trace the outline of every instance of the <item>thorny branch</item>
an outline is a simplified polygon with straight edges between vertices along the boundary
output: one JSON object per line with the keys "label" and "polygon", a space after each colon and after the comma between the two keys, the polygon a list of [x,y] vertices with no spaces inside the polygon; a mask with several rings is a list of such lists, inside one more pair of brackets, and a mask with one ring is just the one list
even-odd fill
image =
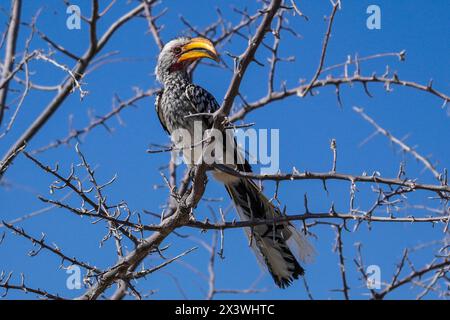
{"label": "thorny branch", "polygon": [[61,300],[65,299],[59,296],[38,288],[34,288],[30,287],[25,284],[25,278],[23,274],[21,274],[21,283],[18,285],[10,283],[12,276],[12,272],[8,274],[2,272],[0,275],[0,288],[3,288],[5,290],[1,297],[7,297],[9,290],[17,290],[22,291],[25,293],[33,293],[37,295],[48,299],[57,300]]}
{"label": "thorny branch", "polygon": [[[418,298],[420,298],[427,294],[431,289],[437,287],[436,284],[438,278],[445,278],[450,271],[450,258],[448,250],[448,243],[445,246],[438,250],[440,255],[433,259],[430,263],[419,269],[414,266],[409,258],[409,252],[406,248],[405,250],[390,283],[386,284],[383,284],[385,288],[380,291],[376,291],[374,288],[369,289],[372,299],[377,300],[384,299],[385,296],[402,286],[407,285],[411,285],[421,287],[426,290],[420,294]],[[361,249],[362,245],[358,243],[357,247],[358,253],[358,258],[354,260],[355,264],[362,275],[362,277],[365,282],[369,281],[369,276],[366,271],[362,257]],[[412,272],[402,278],[400,275],[408,264]],[[438,294],[444,297],[448,294],[448,288],[445,288]],[[423,279],[424,276],[434,272],[434,275],[428,281]]]}
{"label": "thorny branch", "polygon": [[[338,94],[339,92],[340,85],[346,84],[361,83],[366,93],[370,96],[372,96],[368,90],[368,83],[381,83],[385,85],[386,90],[391,90],[391,86],[394,85],[413,88],[422,91],[430,93],[443,100],[443,107],[450,101],[450,96],[435,89],[431,83],[425,85],[410,81],[401,80],[397,74],[391,76],[387,75],[377,76],[375,73],[370,76],[365,76],[358,74],[354,74],[353,76],[343,77],[335,77],[329,76],[324,79],[318,79],[312,84],[311,89],[329,86],[335,86]],[[242,120],[246,115],[255,110],[263,107],[271,103],[293,96],[295,96],[304,91],[309,85],[301,85],[292,88],[274,92],[264,97],[257,101],[245,104],[242,108],[230,116],[229,121],[234,122],[238,120]]]}
{"label": "thorny branch", "polygon": [[337,10],[341,7],[340,0],[335,0],[337,1],[333,4],[333,8],[331,14],[329,18],[329,22],[323,43],[322,51],[320,59],[319,65],[313,77],[310,82],[303,91],[298,91],[298,96],[303,97],[309,93],[314,84],[322,72],[323,65],[324,65],[327,48],[331,33],[333,23]]}
{"label": "thorny branch", "polygon": [[[11,163],[18,154],[18,151],[35,136],[55,112],[60,107],[82,78],[84,72],[97,54],[101,51],[115,33],[125,24],[134,17],[141,13],[145,7],[144,3],[141,3],[123,15],[110,25],[102,35],[97,40],[96,30],[96,26],[99,19],[97,10],[99,6],[93,5],[92,19],[88,21],[91,34],[90,42],[84,53],[71,70],[71,77],[64,79],[59,90],[50,103],[46,106],[44,110],[37,118],[23,133],[0,160],[0,180]],[[156,1],[147,1],[150,6]],[[93,1],[94,4],[98,1]]]}
{"label": "thorny branch", "polygon": [[87,134],[97,127],[102,126],[108,128],[105,123],[112,118],[116,116],[124,109],[133,106],[138,102],[143,99],[151,96],[155,94],[157,90],[150,89],[146,91],[137,90],[136,94],[132,97],[122,102],[118,97],[115,97],[118,103],[117,105],[114,105],[112,110],[106,114],[101,116],[94,119],[85,127],[80,129],[76,129],[70,130],[70,133],[66,137],[57,140],[51,143],[46,146],[40,148],[33,151],[33,154],[35,154],[43,152],[53,148],[56,148],[62,145],[68,145],[71,141],[75,140],[79,141],[79,139]]}
{"label": "thorny branch", "polygon": [[377,133],[380,133],[388,138],[392,142],[400,147],[404,152],[409,153],[415,158],[423,164],[433,175],[438,181],[442,180],[443,175],[437,171],[434,165],[425,157],[420,154],[413,148],[408,145],[401,140],[394,136],[388,131],[383,128],[379,125],[370,117],[366,114],[362,108],[354,107],[353,106],[353,110],[361,116],[365,120],[371,124],[376,130]]}
{"label": "thorny branch", "polygon": [[400,186],[405,187],[411,190],[425,190],[438,193],[445,200],[450,200],[450,186],[446,184],[435,185],[431,184],[422,184],[417,182],[416,180],[395,178],[382,178],[377,171],[371,175],[364,174],[359,176],[355,175],[332,172],[327,172],[323,173],[317,172],[299,172],[295,167],[292,173],[270,174],[258,174],[247,172],[241,172],[222,165],[215,165],[215,168],[219,170],[235,176],[240,177],[258,180],[288,181],[297,180],[319,180],[323,181],[330,180],[345,180],[354,183],[356,182],[384,184],[390,186]]}
{"label": "thorny branch", "polygon": [[70,262],[73,265],[77,265],[88,270],[92,271],[96,273],[100,273],[100,270],[86,263],[79,261],[75,258],[72,258],[63,253],[56,245],[53,247],[49,245],[44,241],[45,237],[44,233],[40,239],[34,237],[25,232],[22,228],[18,228],[10,224],[3,221],[2,224],[7,228],[11,230],[15,233],[31,241],[34,246],[38,246],[38,249],[29,252],[29,256],[34,256],[38,254],[42,249],[46,249],[56,255],[62,259],[62,265],[66,261]]}

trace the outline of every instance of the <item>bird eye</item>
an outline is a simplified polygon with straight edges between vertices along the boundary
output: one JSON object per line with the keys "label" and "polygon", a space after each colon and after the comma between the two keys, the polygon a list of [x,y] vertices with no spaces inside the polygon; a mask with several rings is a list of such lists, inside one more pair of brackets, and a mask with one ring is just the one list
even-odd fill
{"label": "bird eye", "polygon": [[174,53],[177,54],[181,53],[181,48],[179,47],[175,47],[174,49]]}

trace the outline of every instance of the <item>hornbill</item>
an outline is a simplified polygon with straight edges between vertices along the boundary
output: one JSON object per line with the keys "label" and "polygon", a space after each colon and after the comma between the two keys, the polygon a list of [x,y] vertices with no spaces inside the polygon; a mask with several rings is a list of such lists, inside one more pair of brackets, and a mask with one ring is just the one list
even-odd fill
{"label": "hornbill", "polygon": [[[218,55],[211,41],[200,37],[193,38],[181,37],[168,42],[163,48],[159,55],[155,72],[157,79],[163,86],[155,101],[156,112],[163,127],[171,136],[174,144],[182,149],[185,162],[189,165],[195,165],[198,158],[193,159],[192,145],[200,141],[191,141],[188,146],[173,134],[182,130],[195,137],[194,121],[201,122],[203,130],[207,130],[212,127],[212,117],[207,116],[219,109],[219,105],[213,95],[201,87],[192,83],[188,71],[189,66],[195,61],[202,58],[207,58],[219,61]],[[304,270],[298,262],[308,260],[313,256],[314,250],[303,235],[297,231],[290,222],[280,224],[260,224],[249,228],[245,228],[252,247],[261,263],[266,265],[276,284],[282,288],[289,286],[293,280],[304,274]],[[214,177],[224,184],[236,208],[241,220],[273,219],[282,215],[279,209],[272,204],[261,192],[255,183],[251,180],[224,173],[224,171],[215,169],[213,173]],[[251,172],[251,167],[237,148],[232,148],[234,153],[233,160],[242,159],[245,161],[236,161],[225,165],[240,171]],[[235,143],[234,138],[227,135],[224,139],[230,139]]]}

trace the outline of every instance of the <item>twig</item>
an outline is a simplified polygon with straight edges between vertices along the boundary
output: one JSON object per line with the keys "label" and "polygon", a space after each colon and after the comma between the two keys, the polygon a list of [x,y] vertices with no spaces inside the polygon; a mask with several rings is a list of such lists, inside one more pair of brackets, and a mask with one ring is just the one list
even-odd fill
{"label": "twig", "polygon": [[425,156],[423,156],[416,151],[405,143],[391,134],[391,133],[383,128],[379,125],[370,117],[365,113],[363,108],[353,107],[353,110],[361,116],[365,120],[371,124],[377,131],[385,136],[392,142],[398,145],[404,152],[409,153],[417,160],[421,162],[433,175],[438,181],[441,181],[441,175]]}
{"label": "twig", "polygon": [[339,268],[341,276],[342,282],[342,292],[346,300],[349,300],[349,288],[347,280],[345,264],[345,260],[343,250],[342,230],[342,226],[338,225],[336,227],[335,225],[336,233],[336,241],[335,250],[337,250],[339,255]]}
{"label": "twig", "polygon": [[322,51],[319,64],[314,75],[309,83],[303,91],[299,91],[298,94],[300,97],[304,97],[311,89],[321,73],[324,63],[328,44],[331,33],[332,27],[336,12],[337,12],[338,8],[340,8],[340,0],[337,0],[333,5],[332,11],[330,16],[329,19],[327,30],[324,38],[322,47]]}
{"label": "twig", "polygon": [[138,91],[135,96],[125,101],[120,102],[119,105],[115,106],[110,112],[94,120],[88,125],[81,129],[71,130],[70,134],[64,138],[56,140],[48,145],[32,151],[31,153],[35,154],[43,152],[53,148],[56,148],[62,145],[67,145],[73,140],[78,140],[81,136],[85,135],[90,132],[95,128],[99,126],[103,126],[106,122],[118,114],[124,109],[135,105],[135,103],[145,98],[153,95],[157,91],[154,89],[150,89],[144,92],[142,91]]}
{"label": "twig", "polygon": [[7,275],[6,275],[2,272],[0,275],[0,287],[5,289],[5,292],[0,296],[2,297],[6,297],[8,293],[9,290],[17,290],[22,291],[26,293],[30,292],[49,299],[58,300],[64,300],[64,298],[54,294],[52,294],[44,290],[38,288],[34,288],[30,287],[25,284],[25,280],[23,275],[21,275],[21,284],[19,285],[15,285],[10,283],[10,278],[11,280],[12,272]]}
{"label": "twig", "polygon": [[[393,84],[404,87],[408,87],[429,93],[443,100],[443,105],[446,105],[450,100],[450,96],[439,91],[428,85],[424,85],[410,81],[402,80],[396,75],[391,77],[383,75],[384,76],[378,76],[374,74],[371,76],[364,76],[357,74],[349,77],[328,77],[324,79],[317,79],[310,88],[310,89],[327,86],[335,86],[337,87],[343,84],[361,83],[366,91],[367,93],[367,84],[372,83],[383,83],[385,86]],[[250,112],[274,102],[284,99],[291,96],[298,95],[299,92],[303,92],[307,87],[309,85],[302,85],[289,89],[285,89],[281,91],[273,92],[270,96],[266,96],[252,103],[249,103],[238,111],[230,116],[228,120],[232,122],[243,119]]]}
{"label": "twig", "polygon": [[[415,190],[425,190],[435,192],[443,192],[450,193],[450,186],[445,185],[422,184],[409,179],[389,178],[384,178],[376,174],[370,175],[360,175],[360,176],[348,174],[333,172],[322,173],[318,172],[304,172],[302,173],[298,172],[274,174],[258,174],[238,171],[221,165],[214,165],[215,168],[228,174],[238,177],[264,181],[264,180],[281,181],[304,180],[343,180],[351,182],[376,183],[388,185],[394,185],[406,187]],[[450,197],[450,195],[442,195],[446,198]]]}
{"label": "twig", "polygon": [[93,267],[86,263],[80,261],[75,258],[72,258],[66,255],[57,247],[52,247],[46,244],[43,237],[40,239],[35,238],[27,233],[22,228],[18,228],[2,220],[2,225],[9,229],[13,231],[17,234],[31,241],[34,245],[38,245],[41,247],[37,251],[33,251],[30,255],[35,256],[41,249],[45,249],[60,257],[62,260],[62,262],[67,261],[73,265],[77,265],[88,270],[92,271],[96,273],[100,273],[103,272],[95,267]]}

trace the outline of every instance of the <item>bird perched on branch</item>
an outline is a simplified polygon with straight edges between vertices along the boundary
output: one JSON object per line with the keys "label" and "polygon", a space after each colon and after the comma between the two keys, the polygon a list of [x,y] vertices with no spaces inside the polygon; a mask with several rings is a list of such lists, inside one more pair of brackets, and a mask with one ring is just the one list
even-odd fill
{"label": "bird perched on branch", "polygon": [[[196,136],[196,128],[200,127],[203,134],[212,127],[212,117],[208,116],[219,109],[219,105],[213,95],[201,87],[192,83],[188,71],[189,66],[195,61],[202,58],[207,58],[219,61],[218,56],[213,44],[209,40],[200,37],[194,38],[181,37],[171,41],[166,44],[159,55],[156,70],[156,75],[163,88],[157,97],[155,103],[157,115],[163,127],[171,136],[176,147],[182,149],[185,162],[189,165],[198,164],[202,154],[193,154],[192,147],[201,143],[202,135],[198,139],[187,140],[180,138],[180,132],[184,135]],[[291,223],[287,222],[280,224],[262,224],[246,229],[251,244],[260,262],[266,265],[276,284],[282,288],[289,286],[293,280],[304,274],[304,270],[298,262],[311,259],[314,251],[303,235],[297,231]],[[268,200],[253,181],[245,178],[237,177],[216,169],[213,173],[216,178],[224,184],[236,208],[241,220],[245,221],[252,220],[273,219],[282,215],[279,209]],[[221,143],[227,157],[231,152],[233,161],[224,161],[226,157],[222,155],[220,159],[217,153],[215,161],[241,172],[251,172],[251,167],[237,148],[233,137],[228,133],[222,133],[225,139],[218,139],[213,143]]]}

